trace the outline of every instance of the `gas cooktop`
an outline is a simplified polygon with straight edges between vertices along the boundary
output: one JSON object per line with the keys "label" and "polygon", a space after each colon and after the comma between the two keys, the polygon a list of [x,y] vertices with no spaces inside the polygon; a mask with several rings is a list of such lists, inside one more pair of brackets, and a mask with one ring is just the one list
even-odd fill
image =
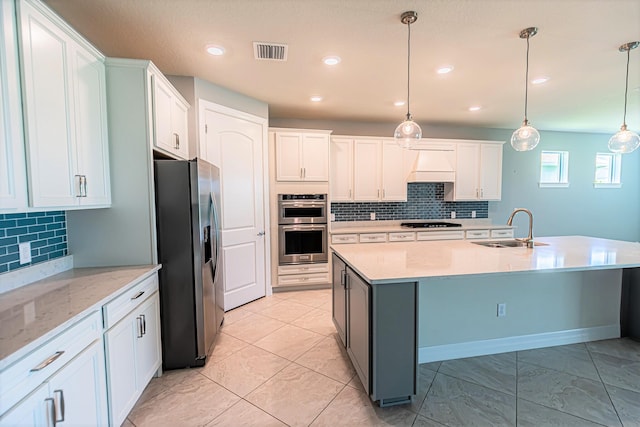
{"label": "gas cooktop", "polygon": [[427,221],[423,222],[407,222],[399,224],[403,227],[414,228],[440,228],[457,227],[461,227],[461,224],[457,223],[444,222],[432,221]]}

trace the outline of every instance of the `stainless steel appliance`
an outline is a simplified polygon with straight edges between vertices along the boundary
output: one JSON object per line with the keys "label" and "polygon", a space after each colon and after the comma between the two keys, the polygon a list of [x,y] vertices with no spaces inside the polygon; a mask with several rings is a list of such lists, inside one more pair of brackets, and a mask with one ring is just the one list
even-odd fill
{"label": "stainless steel appliance", "polygon": [[279,194],[278,199],[278,206],[279,234],[278,241],[280,265],[311,263],[324,263],[328,262],[327,233],[327,205],[326,194]]}
{"label": "stainless steel appliance", "polygon": [[215,340],[224,315],[220,254],[220,230],[218,216],[220,201],[219,168],[200,159],[188,160],[154,160],[158,259],[162,266],[159,272],[159,291],[161,311],[163,367],[169,369],[203,366]]}
{"label": "stainless steel appliance", "polygon": [[442,228],[461,227],[461,224],[457,223],[444,222],[440,221],[423,221],[421,222],[404,222],[400,224],[402,227],[415,228]]}

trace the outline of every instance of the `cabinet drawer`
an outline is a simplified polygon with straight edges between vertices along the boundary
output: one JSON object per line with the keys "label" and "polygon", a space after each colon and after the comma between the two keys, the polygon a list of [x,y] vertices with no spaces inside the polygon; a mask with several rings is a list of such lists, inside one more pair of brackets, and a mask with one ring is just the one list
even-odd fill
{"label": "cabinet drawer", "polygon": [[287,275],[278,276],[278,286],[310,285],[321,284],[326,284],[330,283],[329,277],[329,273],[327,272],[325,273],[309,274]]}
{"label": "cabinet drawer", "polygon": [[464,231],[461,230],[457,231],[439,231],[421,232],[417,232],[417,240],[421,241],[430,240],[451,240],[464,239]]}
{"label": "cabinet drawer", "polygon": [[358,241],[358,235],[356,234],[336,234],[331,236],[331,243],[334,244],[355,243],[359,242]]}
{"label": "cabinet drawer", "polygon": [[93,342],[101,338],[102,330],[101,316],[99,311],[95,311],[89,316],[69,327],[63,332],[49,340],[40,347],[27,355],[0,373],[0,384],[2,384],[2,397],[0,401],[0,415],[36,388]]}
{"label": "cabinet drawer", "polygon": [[359,242],[363,243],[378,242],[386,242],[387,238],[386,233],[368,233],[366,234],[360,234],[359,237]]}
{"label": "cabinet drawer", "polygon": [[415,233],[411,232],[397,232],[395,233],[389,233],[388,238],[389,242],[402,241],[411,241],[415,240]]}
{"label": "cabinet drawer", "polygon": [[469,239],[478,239],[489,238],[490,234],[489,230],[470,230],[466,231],[466,238]]}
{"label": "cabinet drawer", "polygon": [[317,264],[310,264],[294,265],[278,266],[278,274],[281,275],[299,274],[322,273],[327,273],[329,270],[328,263],[321,263]]}
{"label": "cabinet drawer", "polygon": [[153,274],[108,303],[104,306],[103,311],[105,326],[105,330],[110,328],[138,305],[158,290],[158,279],[157,274]]}
{"label": "cabinet drawer", "polygon": [[491,230],[491,238],[513,238],[514,236],[514,230],[512,229],[499,229],[497,230]]}

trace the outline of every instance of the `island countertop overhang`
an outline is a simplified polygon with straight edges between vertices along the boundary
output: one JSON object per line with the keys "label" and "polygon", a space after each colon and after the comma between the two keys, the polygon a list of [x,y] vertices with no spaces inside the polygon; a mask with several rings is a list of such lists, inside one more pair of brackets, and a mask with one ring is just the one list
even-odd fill
{"label": "island countertop overhang", "polygon": [[418,281],[422,279],[464,276],[478,276],[492,274],[503,274],[545,272],[580,271],[606,269],[616,269],[640,267],[640,243],[605,239],[583,236],[536,237],[535,241],[548,244],[531,248],[490,248],[459,240],[354,244],[335,244],[330,247],[370,284],[380,284],[411,281]]}

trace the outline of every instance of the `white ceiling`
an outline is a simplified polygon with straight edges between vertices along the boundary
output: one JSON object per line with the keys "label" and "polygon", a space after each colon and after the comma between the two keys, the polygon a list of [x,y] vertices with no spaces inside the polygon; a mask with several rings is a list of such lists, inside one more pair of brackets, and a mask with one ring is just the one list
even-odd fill
{"label": "white ceiling", "polygon": [[[400,23],[400,14],[408,9],[418,11],[418,21],[412,25],[411,112],[420,124],[453,124],[516,129],[523,119],[526,41],[517,37],[521,29],[536,25],[540,32],[530,40],[530,77],[549,76],[548,83],[529,88],[529,121],[539,129],[614,133],[622,123],[626,54],[618,52],[619,45],[640,39],[640,0],[214,0],[44,0],[108,56],[151,59],[166,74],[195,76],[269,103],[272,118],[288,118],[401,122],[407,107],[395,107],[392,102],[406,98],[406,60],[407,26]],[[640,48],[631,52],[627,122],[631,130],[640,131]],[[256,61],[253,56],[253,41],[288,44],[288,62]],[[215,58],[204,52],[207,44],[223,45],[227,54]],[[322,57],[339,54],[343,62],[332,68],[321,63]],[[437,75],[434,70],[445,63],[456,67],[449,75]],[[323,95],[322,103],[310,103],[310,95]],[[478,103],[483,109],[472,114],[467,108]]]}

